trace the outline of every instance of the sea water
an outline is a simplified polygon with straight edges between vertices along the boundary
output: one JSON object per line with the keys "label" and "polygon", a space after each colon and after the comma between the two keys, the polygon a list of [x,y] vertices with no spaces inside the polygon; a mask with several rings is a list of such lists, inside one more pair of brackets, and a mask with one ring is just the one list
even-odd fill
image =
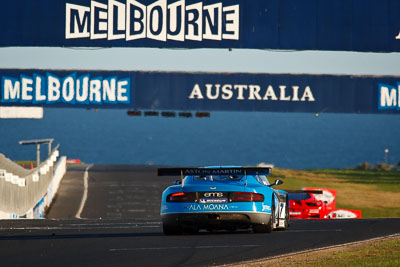
{"label": "sea water", "polygon": [[[30,119],[0,119],[0,152],[14,160],[36,160],[36,146],[20,146],[17,141],[30,139],[55,138],[54,144],[60,144],[60,153],[70,158],[77,158],[86,163],[103,164],[132,164],[139,165],[146,164],[184,166],[224,165],[255,165],[262,162],[272,164],[278,167],[300,169],[323,168],[349,168],[365,162],[373,164],[384,162],[395,164],[400,162],[400,115],[286,113],[256,112],[212,112],[210,118],[192,118],[140,117],[128,116],[125,110],[110,110],[62,109],[46,108],[44,112],[44,118],[40,120]],[[45,158],[47,151],[47,145],[41,145],[41,157]]]}

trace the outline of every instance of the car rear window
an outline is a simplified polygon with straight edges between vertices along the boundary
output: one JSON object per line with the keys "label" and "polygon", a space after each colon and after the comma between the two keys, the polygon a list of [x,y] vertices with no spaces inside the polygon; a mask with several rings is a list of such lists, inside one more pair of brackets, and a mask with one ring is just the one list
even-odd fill
{"label": "car rear window", "polygon": [[307,193],[288,193],[288,199],[291,200],[305,200],[310,198],[310,195]]}
{"label": "car rear window", "polygon": [[266,176],[264,175],[255,175],[256,180],[261,184],[266,186],[270,185],[270,184]]}
{"label": "car rear window", "polygon": [[195,176],[192,178],[196,181],[209,181],[224,182],[235,181],[239,181],[241,180],[243,176],[227,175],[209,175],[207,176]]}

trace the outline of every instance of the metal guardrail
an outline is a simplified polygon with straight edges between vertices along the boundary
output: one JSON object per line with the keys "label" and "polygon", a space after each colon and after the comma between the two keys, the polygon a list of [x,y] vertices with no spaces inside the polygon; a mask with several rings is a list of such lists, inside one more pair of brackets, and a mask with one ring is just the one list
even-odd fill
{"label": "metal guardrail", "polygon": [[56,192],[58,185],[66,171],[66,158],[62,157],[56,162],[59,156],[58,145],[45,161],[35,168],[28,170],[23,168],[16,163],[6,157],[0,153],[0,219],[17,218],[43,218],[44,212],[40,211],[50,204]]}

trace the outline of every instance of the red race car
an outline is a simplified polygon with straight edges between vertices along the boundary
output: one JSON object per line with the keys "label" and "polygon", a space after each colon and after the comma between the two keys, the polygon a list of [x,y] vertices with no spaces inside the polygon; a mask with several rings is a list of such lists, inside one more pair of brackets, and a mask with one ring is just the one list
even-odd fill
{"label": "red race car", "polygon": [[337,219],[360,218],[362,217],[361,210],[336,209],[336,190],[324,188],[319,188],[310,187],[306,188],[303,188],[303,190],[294,190],[296,191],[285,190],[288,192],[289,206],[289,213],[290,219]]}
{"label": "red race car", "polygon": [[289,206],[289,213],[290,219],[323,219],[327,218],[327,205],[324,201],[316,199],[315,195],[323,194],[322,190],[285,190],[288,192]]}

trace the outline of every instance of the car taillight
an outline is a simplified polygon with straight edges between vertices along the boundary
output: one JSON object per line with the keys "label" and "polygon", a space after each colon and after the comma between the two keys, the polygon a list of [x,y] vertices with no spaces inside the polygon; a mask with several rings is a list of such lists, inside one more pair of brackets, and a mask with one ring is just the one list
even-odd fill
{"label": "car taillight", "polygon": [[231,196],[231,202],[260,202],[264,201],[264,197],[262,194],[246,192],[233,192]]}
{"label": "car taillight", "polygon": [[195,202],[195,193],[189,192],[177,192],[179,193],[174,193],[167,196],[167,202]]}

